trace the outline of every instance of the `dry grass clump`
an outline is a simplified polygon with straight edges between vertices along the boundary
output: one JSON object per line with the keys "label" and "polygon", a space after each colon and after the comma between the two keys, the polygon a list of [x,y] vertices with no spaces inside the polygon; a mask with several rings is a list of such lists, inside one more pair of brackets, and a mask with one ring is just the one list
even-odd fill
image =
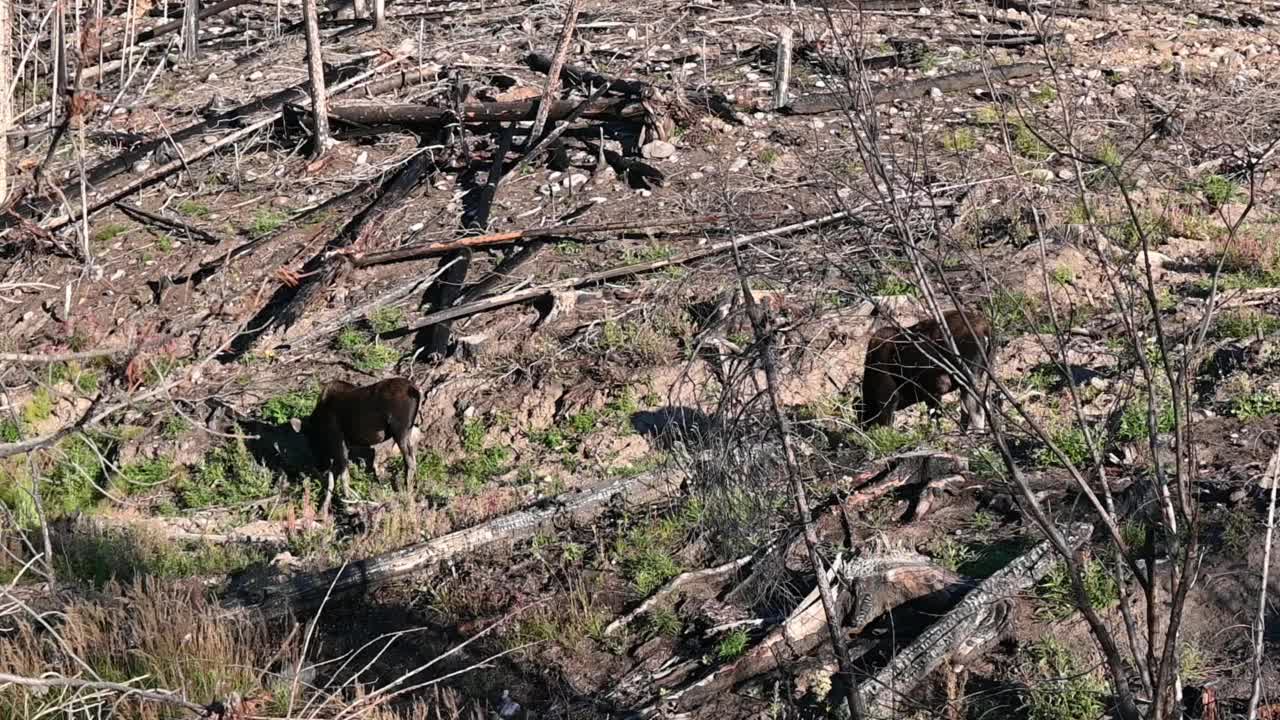
{"label": "dry grass clump", "polygon": [[[225,618],[200,583],[141,580],[128,586],[108,588],[107,599],[76,599],[56,613],[43,614],[38,621],[14,611],[8,619],[5,641],[0,643],[0,669],[29,678],[52,674],[84,680],[125,683],[141,688],[162,688],[199,705],[234,696],[249,697],[263,691],[264,674],[256,668],[266,668],[284,654],[261,621],[249,618]],[[58,688],[43,691],[12,686],[0,689],[0,717],[38,717],[47,713],[60,714],[56,708],[82,718],[123,717],[146,719],[170,717],[176,708],[88,689]]]}

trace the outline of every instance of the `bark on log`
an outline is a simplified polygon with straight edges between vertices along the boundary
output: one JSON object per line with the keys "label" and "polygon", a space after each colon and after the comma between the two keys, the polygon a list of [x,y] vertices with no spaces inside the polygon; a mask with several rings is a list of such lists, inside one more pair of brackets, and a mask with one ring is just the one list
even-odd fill
{"label": "bark on log", "polygon": [[[1018,63],[1009,65],[991,67],[988,72],[983,70],[957,73],[934,78],[925,78],[906,83],[879,87],[873,90],[875,102],[880,103],[926,97],[934,87],[946,92],[966,90],[985,86],[989,82],[998,82],[1037,76],[1047,69],[1046,65],[1038,63]],[[841,92],[799,98],[781,111],[795,115],[817,114],[838,111],[850,106],[850,98]]]}
{"label": "bark on log", "polygon": [[[470,104],[464,107],[462,118],[457,118],[451,109],[412,104],[390,105],[367,105],[336,107],[330,110],[331,117],[347,122],[364,125],[392,125],[413,129],[434,129],[444,124],[458,121],[475,124],[489,124],[532,121],[536,116],[540,101],[504,102]],[[625,100],[612,99],[592,102],[581,115],[588,119],[618,119],[637,120],[643,118],[645,112],[641,104]],[[555,101],[549,111],[549,119],[558,121],[569,117],[578,104],[571,101]]]}
{"label": "bark on log", "polygon": [[[976,656],[996,642],[1004,631],[1016,598],[1044,576],[1058,559],[1049,542],[1043,542],[976,586],[960,603],[908,646],[897,653],[891,661],[874,676],[860,683],[858,689],[868,713],[868,720],[898,717],[903,713],[896,703],[912,690],[943,662],[954,655],[965,658]],[[1072,526],[1063,533],[1072,548],[1078,548],[1090,535],[1093,526],[1083,523]]]}
{"label": "bark on log", "polygon": [[679,480],[673,473],[658,472],[610,482],[597,488],[553,499],[545,503],[422,543],[386,553],[321,573],[287,578],[258,587],[235,588],[224,599],[224,606],[231,608],[254,608],[269,616],[278,616],[290,611],[301,611],[317,607],[327,597],[334,598],[369,590],[401,576],[425,568],[431,564],[502,542],[511,542],[530,537],[552,522],[567,520],[583,522],[594,518],[619,499],[629,503],[642,504],[656,501],[678,490]]}

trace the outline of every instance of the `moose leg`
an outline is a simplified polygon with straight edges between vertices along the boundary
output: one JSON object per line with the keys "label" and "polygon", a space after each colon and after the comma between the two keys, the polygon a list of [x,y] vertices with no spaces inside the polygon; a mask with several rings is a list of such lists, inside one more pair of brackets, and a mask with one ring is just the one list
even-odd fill
{"label": "moose leg", "polygon": [[334,475],[331,469],[326,472],[327,479],[326,482],[326,489],[320,512],[321,518],[327,518],[329,514],[333,494],[334,482]]}
{"label": "moose leg", "polygon": [[980,433],[984,432],[986,427],[985,412],[977,395],[967,390],[961,389],[961,404],[962,408],[961,423],[962,430]]}
{"label": "moose leg", "polygon": [[416,492],[416,465],[415,452],[412,440],[412,432],[404,432],[397,435],[396,442],[402,455],[405,469],[403,485],[403,489],[409,491],[411,498]]}

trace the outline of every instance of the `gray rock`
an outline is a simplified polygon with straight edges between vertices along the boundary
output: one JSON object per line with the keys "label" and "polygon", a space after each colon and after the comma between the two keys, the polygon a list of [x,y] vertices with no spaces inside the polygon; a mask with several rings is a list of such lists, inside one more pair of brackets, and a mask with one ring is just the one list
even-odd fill
{"label": "gray rock", "polygon": [[655,140],[648,143],[642,147],[642,153],[645,158],[652,159],[665,159],[670,157],[675,154],[676,149],[673,144],[660,140]]}

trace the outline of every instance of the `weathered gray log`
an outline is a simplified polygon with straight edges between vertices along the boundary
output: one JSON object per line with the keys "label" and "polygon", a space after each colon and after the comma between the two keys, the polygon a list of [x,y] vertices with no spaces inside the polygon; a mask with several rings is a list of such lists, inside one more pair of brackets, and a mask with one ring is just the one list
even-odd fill
{"label": "weathered gray log", "polygon": [[[870,720],[903,716],[895,701],[904,697],[946,660],[952,656],[973,657],[997,641],[1007,624],[1016,598],[1044,576],[1058,559],[1049,542],[1043,542],[979,584],[955,607],[901,651],[873,677],[860,683],[858,689]],[[1072,549],[1078,548],[1090,535],[1093,527],[1085,522],[1072,526],[1063,533]]]}
{"label": "weathered gray log", "polygon": [[421,543],[319,573],[285,578],[255,587],[233,588],[224,599],[224,606],[230,608],[254,608],[269,616],[278,616],[290,611],[303,611],[317,607],[328,597],[333,598],[368,591],[391,580],[425,568],[436,562],[481,549],[500,542],[511,542],[530,537],[553,521],[587,521],[597,516],[618,499],[637,504],[655,502],[677,490],[680,478],[674,473],[660,471],[626,479],[618,479],[596,488],[548,500],[544,503]]}
{"label": "weathered gray log", "polygon": [[[977,71],[963,72],[932,78],[923,78],[918,80],[873,88],[873,101],[878,103],[926,97],[935,87],[946,93],[986,86],[988,81],[998,82],[1037,76],[1047,70],[1047,65],[1039,63],[1016,63]],[[794,115],[817,114],[841,110],[851,105],[851,100],[846,93],[830,93],[800,98],[782,110]]]}

